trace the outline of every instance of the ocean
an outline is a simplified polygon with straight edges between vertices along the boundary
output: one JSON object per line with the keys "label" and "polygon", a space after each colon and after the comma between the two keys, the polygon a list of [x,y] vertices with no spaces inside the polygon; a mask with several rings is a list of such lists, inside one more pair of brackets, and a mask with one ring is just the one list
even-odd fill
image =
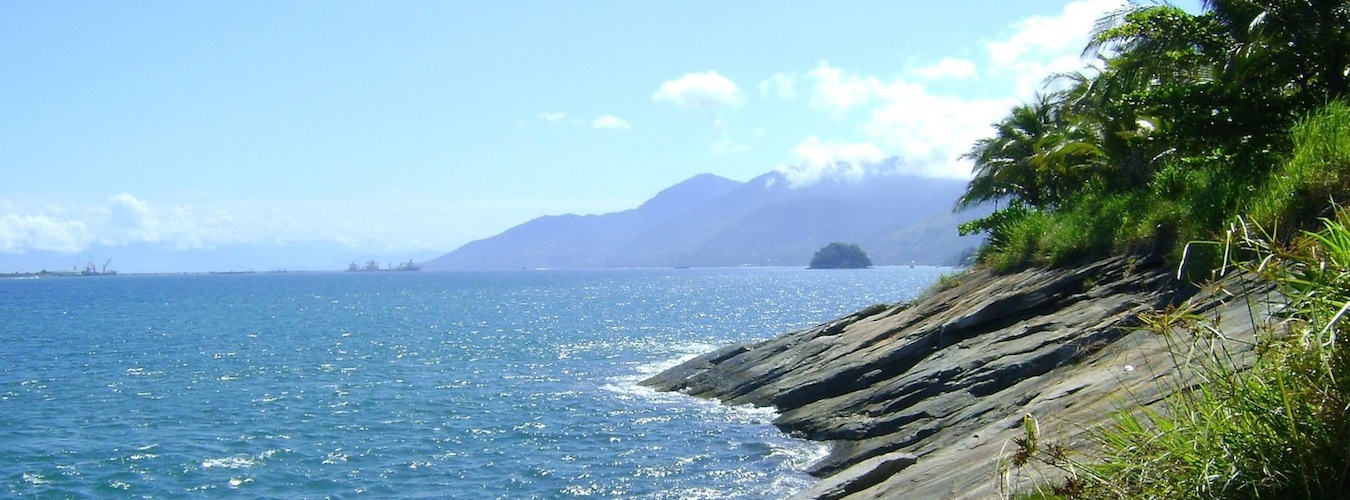
{"label": "ocean", "polygon": [[826,446],[784,435],[772,426],[772,408],[737,407],[639,388],[638,381],[676,363],[723,345],[760,340],[825,321],[875,303],[893,303],[915,297],[950,268],[890,267],[832,271],[779,268],[534,271],[463,273],[402,272],[211,275],[0,279],[0,495],[45,497],[181,497],[186,496],[434,498],[783,498],[813,482],[803,471],[828,452]]}

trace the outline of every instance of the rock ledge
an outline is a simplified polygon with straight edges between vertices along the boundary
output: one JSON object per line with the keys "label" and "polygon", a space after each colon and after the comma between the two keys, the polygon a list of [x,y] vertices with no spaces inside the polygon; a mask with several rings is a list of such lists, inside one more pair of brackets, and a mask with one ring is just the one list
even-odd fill
{"label": "rock ledge", "polygon": [[765,342],[720,348],[641,382],[650,387],[739,404],[777,407],[780,415],[775,424],[789,433],[834,444],[830,456],[813,466],[811,473],[825,479],[797,496],[804,498],[988,498],[1018,484],[1008,484],[999,467],[1012,438],[1019,436],[1023,414],[1037,415],[1044,435],[1071,446],[1082,441],[1087,430],[1123,404],[1152,404],[1160,398],[1159,377],[1166,375],[1170,360],[1164,337],[1137,329],[1137,314],[1192,300],[1196,308],[1233,323],[1236,332],[1251,322],[1246,303],[1229,290],[1246,286],[1250,280],[1227,279],[1204,291],[1178,285],[1159,260],[1119,257],[1071,269],[1026,271],[1002,276],[979,270],[960,276],[958,285],[904,305],[872,307],[812,328],[790,332]]}

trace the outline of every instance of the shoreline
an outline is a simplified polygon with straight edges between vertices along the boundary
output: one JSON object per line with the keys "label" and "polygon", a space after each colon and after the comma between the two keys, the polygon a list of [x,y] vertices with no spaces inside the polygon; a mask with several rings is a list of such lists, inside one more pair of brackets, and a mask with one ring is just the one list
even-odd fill
{"label": "shoreline", "polygon": [[1109,418],[1123,400],[1148,405],[1162,398],[1158,375],[1150,367],[1164,366],[1169,353],[1162,336],[1136,329],[1138,314],[1190,300],[1219,317],[1246,318],[1245,302],[1223,292],[1224,282],[1201,291],[1178,283],[1159,259],[1113,258],[1070,269],[1035,269],[1000,276],[979,269],[956,278],[959,283],[906,304],[872,308],[762,342],[722,347],[642,381],[645,386],[740,405],[774,406],[780,413],[774,424],[790,434],[832,444],[830,456],[811,467],[819,482],[796,496],[802,498],[982,498],[1017,489],[1018,483],[1004,484],[999,467],[1026,414],[1039,418],[1044,431],[1063,443],[1085,442],[1087,430]]}

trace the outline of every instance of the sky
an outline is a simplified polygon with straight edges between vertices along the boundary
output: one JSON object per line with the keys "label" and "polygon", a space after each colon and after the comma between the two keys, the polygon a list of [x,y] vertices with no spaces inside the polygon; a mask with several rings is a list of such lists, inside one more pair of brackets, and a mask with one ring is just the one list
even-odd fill
{"label": "sky", "polygon": [[[799,186],[828,177],[863,178],[869,162],[899,156],[908,174],[968,179],[971,166],[959,156],[1013,106],[1034,96],[1050,73],[1082,69],[1086,35],[1100,15],[1120,7],[1120,0],[965,0],[953,2],[842,1],[582,1],[570,2],[464,1],[319,2],[207,1],[75,2],[0,2],[0,262],[0,272],[28,271],[36,254],[66,263],[68,256],[152,247],[168,252],[275,246],[331,247],[341,254],[395,260],[430,258],[542,215],[604,213],[633,208],[666,187],[703,172],[743,181],[777,169]],[[138,271],[174,271],[143,264]]]}

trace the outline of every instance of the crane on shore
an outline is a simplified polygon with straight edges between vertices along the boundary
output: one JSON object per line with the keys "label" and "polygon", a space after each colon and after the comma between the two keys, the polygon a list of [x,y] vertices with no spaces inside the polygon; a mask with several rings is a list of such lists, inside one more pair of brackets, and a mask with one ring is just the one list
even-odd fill
{"label": "crane on shore", "polygon": [[108,271],[108,267],[111,261],[111,257],[104,262],[101,268],[97,267],[92,260],[87,261],[87,264],[83,272],[79,274],[86,276],[115,275],[117,271]]}

